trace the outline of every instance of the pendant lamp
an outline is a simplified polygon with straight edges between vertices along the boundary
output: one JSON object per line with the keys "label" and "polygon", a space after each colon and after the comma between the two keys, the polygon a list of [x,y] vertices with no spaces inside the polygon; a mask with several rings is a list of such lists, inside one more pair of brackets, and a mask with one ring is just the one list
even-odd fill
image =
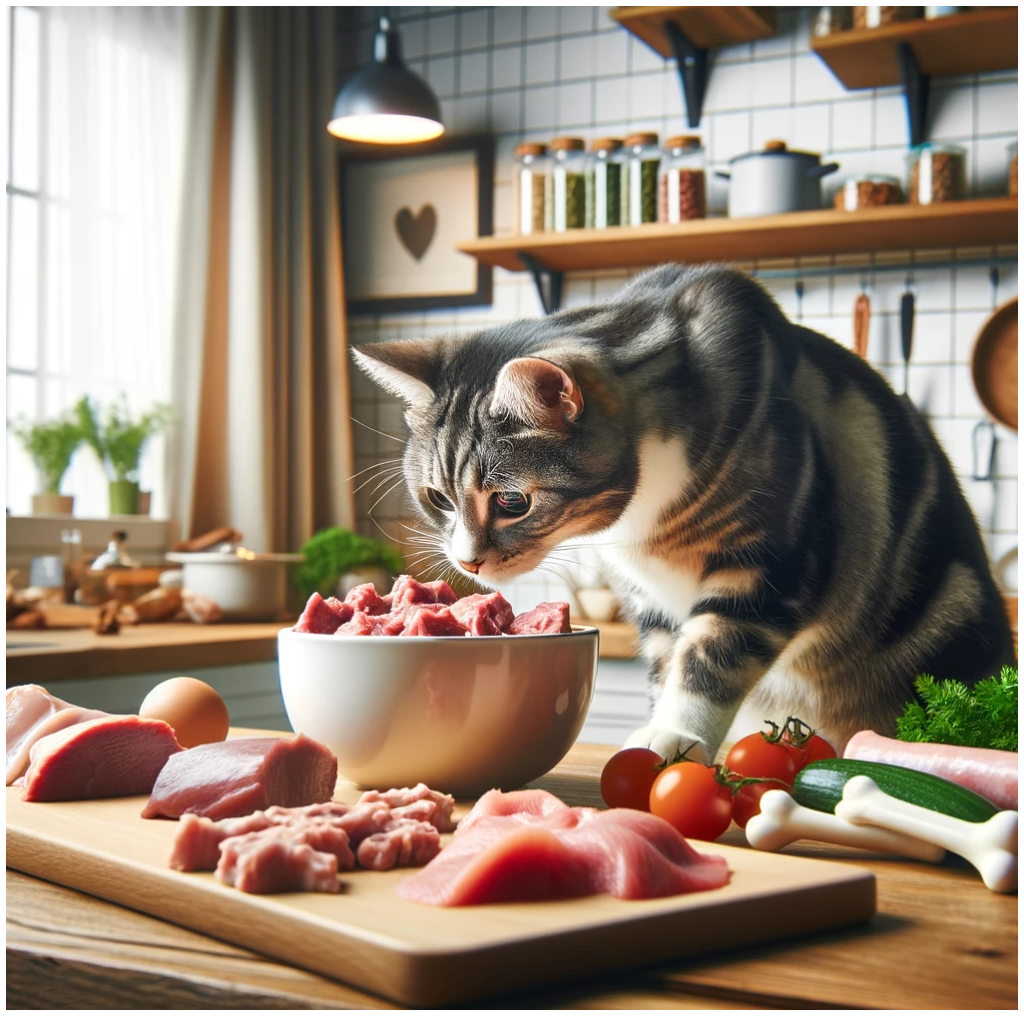
{"label": "pendant lamp", "polygon": [[399,37],[388,18],[382,17],[374,40],[373,61],[354,76],[342,89],[336,98],[332,118],[327,128],[331,134],[347,140],[380,144],[400,144],[425,141],[438,137],[444,132],[438,100],[428,85],[404,65],[401,58]]}

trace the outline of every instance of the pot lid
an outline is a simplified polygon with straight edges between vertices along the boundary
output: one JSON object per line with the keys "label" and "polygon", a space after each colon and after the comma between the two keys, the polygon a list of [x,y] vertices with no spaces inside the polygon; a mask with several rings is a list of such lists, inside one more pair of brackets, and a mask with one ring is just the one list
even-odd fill
{"label": "pot lid", "polygon": [[166,560],[181,564],[193,563],[216,564],[234,564],[250,562],[281,562],[296,563],[304,561],[304,555],[295,553],[263,553],[250,551],[243,548],[235,548],[234,550],[222,552],[170,552],[165,555]]}
{"label": "pot lid", "polygon": [[789,157],[820,162],[822,154],[793,150],[789,150],[785,142],[780,140],[768,140],[762,150],[745,153],[735,156],[729,160],[729,165],[744,159],[762,157]]}

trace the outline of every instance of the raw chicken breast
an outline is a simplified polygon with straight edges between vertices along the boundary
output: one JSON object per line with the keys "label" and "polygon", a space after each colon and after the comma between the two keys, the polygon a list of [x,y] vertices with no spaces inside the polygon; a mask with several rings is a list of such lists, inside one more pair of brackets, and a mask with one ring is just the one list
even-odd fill
{"label": "raw chicken breast", "polygon": [[169,758],[176,755],[183,756],[185,751],[176,740],[173,729],[164,721],[129,715],[113,715],[81,722],[41,738],[31,747],[28,770],[17,782],[25,788],[23,796],[26,801],[58,801],[128,796],[150,792]]}
{"label": "raw chicken breast", "polygon": [[470,830],[483,819],[507,816],[521,824],[545,817],[555,812],[571,810],[556,796],[543,790],[526,790],[504,793],[499,790],[491,790],[484,794],[470,811],[459,823],[458,831],[460,835]]}
{"label": "raw chicken breast", "polygon": [[190,813],[217,819],[246,815],[272,805],[294,807],[329,801],[333,794],[337,778],[337,760],[326,747],[301,734],[290,739],[266,738],[239,739],[196,746],[174,758],[159,774],[150,799],[142,813],[143,818],[176,817]]}

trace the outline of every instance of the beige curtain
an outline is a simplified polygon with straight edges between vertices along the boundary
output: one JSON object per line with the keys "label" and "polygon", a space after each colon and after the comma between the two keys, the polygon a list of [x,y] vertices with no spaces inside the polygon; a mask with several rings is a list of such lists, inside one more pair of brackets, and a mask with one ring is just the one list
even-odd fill
{"label": "beige curtain", "polygon": [[172,515],[182,536],[196,535],[224,524],[239,529],[251,550],[294,550],[320,527],[355,524],[350,478],[353,473],[340,226],[333,142],[325,129],[335,97],[333,8],[213,8],[187,7],[189,82],[173,378],[179,421],[171,460]]}

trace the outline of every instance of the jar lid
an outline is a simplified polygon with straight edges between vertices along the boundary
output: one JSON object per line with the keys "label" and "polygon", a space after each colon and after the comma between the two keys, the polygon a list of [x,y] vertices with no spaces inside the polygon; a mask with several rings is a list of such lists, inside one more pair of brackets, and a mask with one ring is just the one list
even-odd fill
{"label": "jar lid", "polygon": [[625,146],[631,148],[646,146],[656,146],[658,143],[658,134],[651,132],[641,132],[627,137],[624,142]]}
{"label": "jar lid", "polygon": [[912,147],[908,155],[912,158],[925,152],[962,155],[966,155],[966,150],[962,147],[957,145],[932,142],[926,142]]}
{"label": "jar lid", "polygon": [[607,138],[600,138],[591,142],[590,150],[593,152],[610,151],[616,151],[622,148],[623,144],[622,139],[609,137]]}
{"label": "jar lid", "polygon": [[670,150],[685,149],[699,149],[702,145],[702,137],[695,135],[683,135],[668,138],[665,143],[665,147]]}
{"label": "jar lid", "polygon": [[553,139],[548,143],[548,151],[581,151],[585,149],[585,143],[584,139],[578,137],[562,136]]}
{"label": "jar lid", "polygon": [[515,148],[514,153],[514,157],[533,156],[540,156],[546,154],[546,146],[541,143],[522,143]]}

